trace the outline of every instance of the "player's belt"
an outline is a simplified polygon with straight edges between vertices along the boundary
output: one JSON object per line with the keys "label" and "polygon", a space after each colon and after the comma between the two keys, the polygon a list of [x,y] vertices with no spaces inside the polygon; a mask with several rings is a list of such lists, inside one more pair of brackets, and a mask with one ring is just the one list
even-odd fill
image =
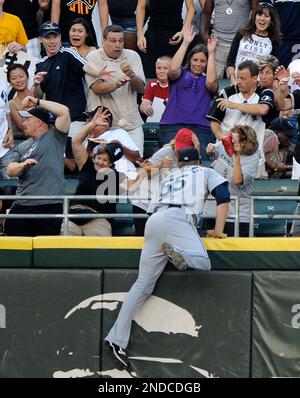
{"label": "player's belt", "polygon": [[174,204],[170,204],[169,203],[168,208],[181,208],[182,206],[183,205]]}

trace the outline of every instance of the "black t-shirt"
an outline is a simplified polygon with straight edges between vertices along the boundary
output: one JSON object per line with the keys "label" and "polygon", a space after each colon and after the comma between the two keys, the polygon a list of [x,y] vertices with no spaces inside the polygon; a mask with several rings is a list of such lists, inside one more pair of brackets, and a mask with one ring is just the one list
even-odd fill
{"label": "black t-shirt", "polygon": [[[96,36],[92,21],[92,13],[94,9],[97,2],[96,0],[81,0],[75,1],[65,0],[61,0],[61,11],[59,25],[61,30],[62,38],[62,42],[69,42],[69,30],[71,22],[75,19],[80,17],[85,19],[89,23],[94,41],[96,42]],[[89,3],[89,6],[85,5]]]}
{"label": "black t-shirt", "polygon": [[49,100],[61,103],[69,107],[72,122],[73,121],[84,121],[85,119],[82,115],[86,106],[86,98],[84,88],[84,74],[83,67],[86,62],[74,49],[62,47],[56,55],[42,58],[41,61],[36,64],[36,69],[35,73],[42,71],[49,72],[41,86],[42,91],[46,94],[46,99]]}
{"label": "black t-shirt", "polygon": [[6,0],[3,5],[3,10],[8,13],[18,16],[21,20],[24,26],[28,39],[31,39],[39,36],[38,23],[36,19],[36,14],[39,9],[39,5],[38,0]]}
{"label": "black t-shirt", "polygon": [[174,31],[176,32],[181,30],[183,25],[182,14],[183,0],[149,0],[149,8],[150,18],[148,26],[148,29],[152,29],[158,31]]}
{"label": "black t-shirt", "polygon": [[121,0],[108,0],[109,15],[113,18],[135,18],[135,12],[137,5],[137,0],[125,0],[127,1]]}
{"label": "black t-shirt", "polygon": [[[94,161],[89,157],[79,173],[79,183],[75,195],[119,195],[119,183],[124,177],[124,175],[119,173],[114,169],[110,169],[109,173],[102,174],[99,172],[97,173],[94,167]],[[116,203],[113,203],[113,200],[107,201],[100,203],[100,201],[94,200],[75,199],[71,201],[71,205],[79,204],[91,207],[99,213],[116,213]],[[102,193],[101,186],[103,183],[103,191]]]}

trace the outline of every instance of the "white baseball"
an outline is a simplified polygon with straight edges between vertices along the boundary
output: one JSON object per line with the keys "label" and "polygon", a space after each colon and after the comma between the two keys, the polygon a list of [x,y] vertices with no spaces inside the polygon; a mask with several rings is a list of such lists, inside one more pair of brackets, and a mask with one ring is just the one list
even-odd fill
{"label": "white baseball", "polygon": [[118,126],[121,128],[123,128],[127,125],[127,121],[124,119],[120,119],[118,122]]}

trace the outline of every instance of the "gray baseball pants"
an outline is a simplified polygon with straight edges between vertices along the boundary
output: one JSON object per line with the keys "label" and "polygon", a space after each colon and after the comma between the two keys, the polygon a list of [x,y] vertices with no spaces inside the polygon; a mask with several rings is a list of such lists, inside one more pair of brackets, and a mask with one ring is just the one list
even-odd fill
{"label": "gray baseball pants", "polygon": [[132,320],[137,310],[152,293],[159,277],[163,271],[168,261],[167,256],[161,250],[161,244],[166,242],[174,246],[185,258],[189,267],[201,270],[210,270],[211,265],[205,248],[198,234],[191,214],[186,214],[186,208],[166,207],[161,208],[149,218],[146,224],[144,246],[140,258],[138,278],[131,288],[126,297],[121,308],[116,321],[106,338],[124,349],[127,347],[130,336]]}

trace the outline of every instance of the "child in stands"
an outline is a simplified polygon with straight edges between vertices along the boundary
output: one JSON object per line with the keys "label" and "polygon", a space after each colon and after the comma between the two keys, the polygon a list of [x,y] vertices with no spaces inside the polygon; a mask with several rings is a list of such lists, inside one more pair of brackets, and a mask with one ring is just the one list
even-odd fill
{"label": "child in stands", "polygon": [[146,87],[142,102],[140,106],[140,111],[147,116],[153,116],[154,113],[152,104],[155,97],[163,99],[165,101],[167,101],[169,94],[168,74],[171,58],[167,56],[163,56],[158,58],[155,64],[156,74],[156,79],[150,80],[146,86]]}

